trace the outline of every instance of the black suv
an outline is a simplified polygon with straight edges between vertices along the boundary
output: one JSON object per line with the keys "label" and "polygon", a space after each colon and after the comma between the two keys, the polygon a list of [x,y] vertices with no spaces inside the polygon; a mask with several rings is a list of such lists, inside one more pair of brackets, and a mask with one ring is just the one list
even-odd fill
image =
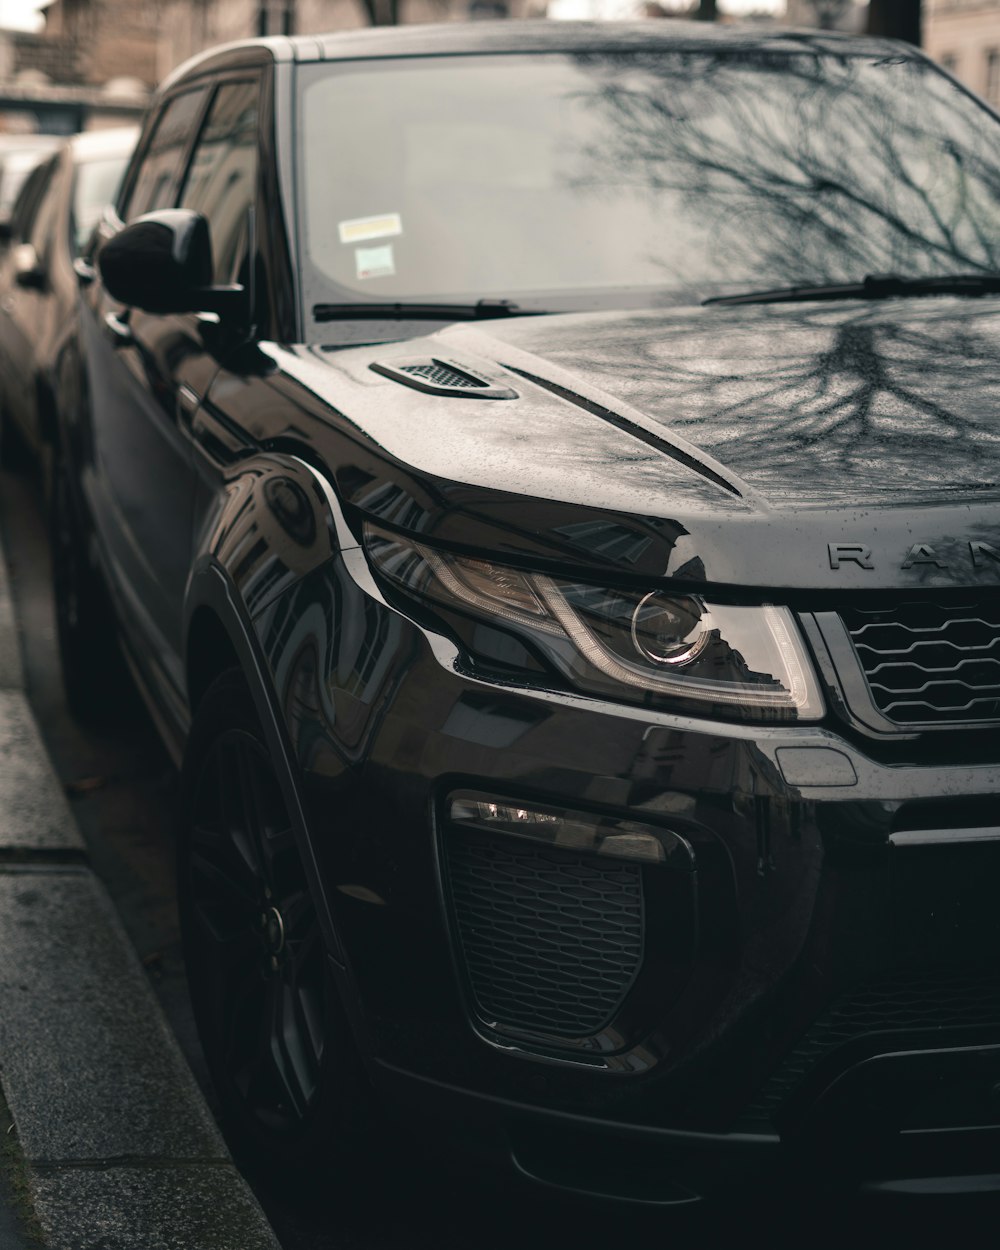
{"label": "black suv", "polygon": [[299,1167],[351,1129],[365,1085],[546,1185],[657,1202],[685,1201],[819,1156],[847,1182],[903,1188],[983,1186],[1000,1150],[1000,118],[915,51],[890,43],[664,22],[622,26],[535,22],[421,28],[235,44],[186,64],[159,91],[116,206],[94,236],[77,330],[61,362],[54,534],[62,655],[70,698],[82,713],[106,705],[115,630],[165,740],[183,768],[180,897],[191,988],[206,1053],[228,1117],[247,1149]]}

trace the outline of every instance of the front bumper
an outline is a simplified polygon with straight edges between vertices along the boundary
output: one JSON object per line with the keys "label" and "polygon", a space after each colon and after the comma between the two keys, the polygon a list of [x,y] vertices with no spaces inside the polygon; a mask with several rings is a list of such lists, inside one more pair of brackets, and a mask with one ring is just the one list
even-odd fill
{"label": "front bumper", "polygon": [[[375,1081],[402,1101],[456,1122],[538,1179],[561,1186],[560,1177],[539,1175],[541,1157],[578,1159],[563,1177],[591,1177],[575,1152],[536,1149],[541,1130],[623,1156],[625,1140],[662,1151],[664,1163],[640,1200],[682,1201],[708,1192],[757,1168],[772,1176],[779,1157],[791,1168],[818,1151],[841,1159],[845,1176],[891,1184],[914,1176],[983,1175],[1000,1153],[1000,908],[1000,821],[983,818],[1000,799],[1000,757],[971,766],[943,766],[924,759],[889,763],[829,727],[722,725],[553,692],[527,691],[461,671],[453,646],[384,603],[355,551],[311,575],[263,612],[256,623],[303,781],[307,815],[344,955],[343,979]],[[643,866],[642,966],[601,1024],[583,1035],[499,1020],[484,1010],[450,879],[448,797],[459,790],[636,823],[673,834],[693,850],[686,869]],[[600,1190],[598,1174],[578,1183]]]}

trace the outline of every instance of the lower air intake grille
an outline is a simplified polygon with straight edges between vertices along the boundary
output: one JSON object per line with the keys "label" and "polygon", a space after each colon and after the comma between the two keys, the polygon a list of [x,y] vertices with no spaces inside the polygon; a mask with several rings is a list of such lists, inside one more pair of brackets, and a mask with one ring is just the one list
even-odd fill
{"label": "lower air intake grille", "polygon": [[[1000,1029],[1000,970],[943,969],[924,972],[902,972],[873,981],[840,998],[810,1027],[759,1092],[752,1106],[743,1114],[743,1122],[768,1122],[807,1075],[824,1059],[842,1045],[871,1034],[898,1033],[904,1038],[915,1031],[935,1031],[943,1047],[948,1044],[947,1030],[986,1028]],[[905,1047],[905,1041],[887,1046]]]}
{"label": "lower air intake grille", "polygon": [[950,723],[1000,720],[1000,600],[971,599],[947,604],[929,600],[905,602],[891,607],[842,610],[841,616],[851,636],[876,706],[887,718],[899,724]]}
{"label": "lower air intake grille", "polygon": [[462,957],[478,1011],[484,1021],[537,1034],[582,1037],[596,1033],[614,1016],[639,970],[643,945],[643,915],[641,871],[637,865],[604,862],[568,851],[540,849],[513,839],[493,838],[467,830],[451,833],[446,849],[452,910]]}

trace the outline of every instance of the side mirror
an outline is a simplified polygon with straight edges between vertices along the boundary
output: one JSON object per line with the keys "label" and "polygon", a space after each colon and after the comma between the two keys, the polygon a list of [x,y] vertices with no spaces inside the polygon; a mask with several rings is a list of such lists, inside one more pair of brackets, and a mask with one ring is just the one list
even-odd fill
{"label": "side mirror", "polygon": [[46,283],[46,271],[39,258],[33,245],[28,242],[23,242],[14,247],[12,255],[15,283],[22,288],[39,290],[44,288]]}
{"label": "side mirror", "polygon": [[170,209],[150,213],[138,218],[105,243],[98,254],[98,265],[103,282],[110,295],[120,303],[155,314],[213,312],[223,315],[246,309],[247,297],[243,286],[212,286],[213,265],[209,226],[205,217],[190,210]]}

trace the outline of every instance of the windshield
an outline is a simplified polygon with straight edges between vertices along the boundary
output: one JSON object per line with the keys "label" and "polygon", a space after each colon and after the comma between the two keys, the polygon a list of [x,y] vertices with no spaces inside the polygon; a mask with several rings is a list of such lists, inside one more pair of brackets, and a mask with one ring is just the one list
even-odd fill
{"label": "windshield", "polygon": [[304,291],[307,304],[358,299],[452,301],[507,298],[523,306],[597,307],[616,302],[661,302],[759,286],[848,281],[881,271],[910,276],[1000,269],[1000,127],[987,111],[927,63],[910,59],[806,53],[661,51],[649,53],[458,57],[316,65],[302,69],[299,168]]}
{"label": "windshield", "polygon": [[72,227],[75,247],[79,252],[86,243],[105,210],[114,200],[128,160],[128,154],[119,156],[88,160],[78,164],[75,175],[72,212],[73,216]]}

